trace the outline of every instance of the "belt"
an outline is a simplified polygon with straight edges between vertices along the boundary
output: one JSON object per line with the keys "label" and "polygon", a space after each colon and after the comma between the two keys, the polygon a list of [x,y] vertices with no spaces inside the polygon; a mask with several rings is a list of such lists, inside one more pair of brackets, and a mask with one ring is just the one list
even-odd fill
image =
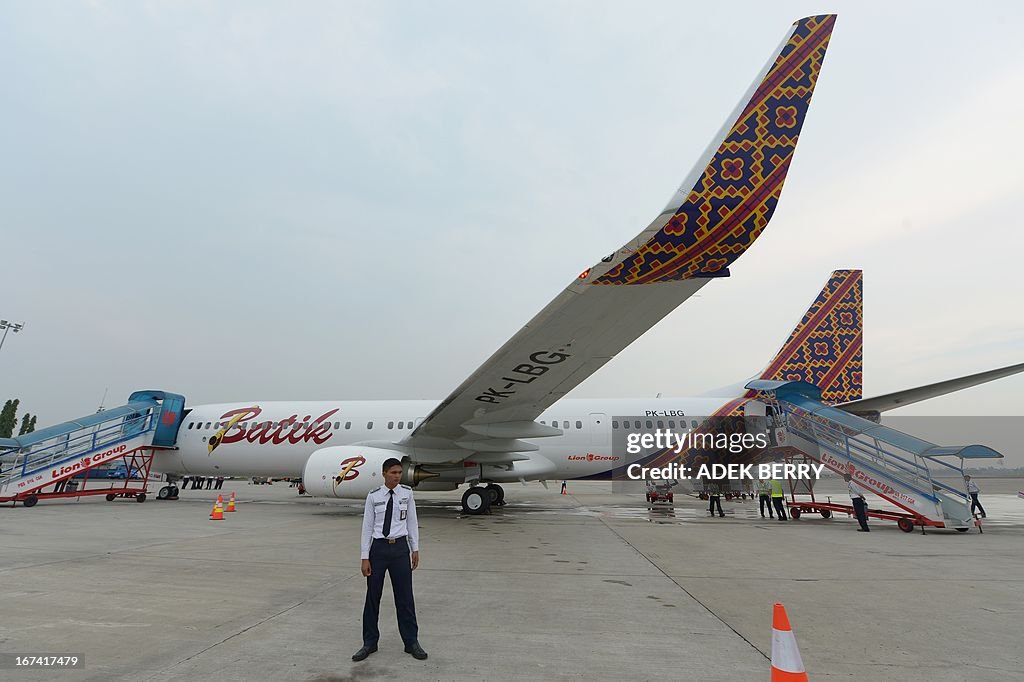
{"label": "belt", "polygon": [[402,536],[394,538],[375,538],[373,542],[385,542],[388,544],[394,544],[400,541],[405,541],[407,536]]}

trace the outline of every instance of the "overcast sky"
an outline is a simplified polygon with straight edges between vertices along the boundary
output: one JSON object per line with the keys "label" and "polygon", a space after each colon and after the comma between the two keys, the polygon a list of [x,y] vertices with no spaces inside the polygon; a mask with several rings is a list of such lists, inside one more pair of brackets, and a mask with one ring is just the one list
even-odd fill
{"label": "overcast sky", "polygon": [[[154,388],[184,393],[190,403],[284,399],[443,398],[581,271],[634,236],[657,214],[796,18],[836,10],[840,16],[777,213],[757,243],[732,266],[732,278],[712,283],[573,392],[574,397],[692,395],[746,378],[768,362],[834,268],[865,269],[865,390],[872,395],[1024,361],[1024,280],[1022,276],[1024,56],[1024,7],[1018,3],[862,2],[692,3],[96,2],[6,2],[0,5],[0,58],[5,116],[0,131],[0,317],[28,324],[0,349],[0,400],[16,396],[44,425],[93,412],[108,388],[107,407],[122,404],[133,389]],[[1022,376],[904,409],[912,414],[1021,414]]]}

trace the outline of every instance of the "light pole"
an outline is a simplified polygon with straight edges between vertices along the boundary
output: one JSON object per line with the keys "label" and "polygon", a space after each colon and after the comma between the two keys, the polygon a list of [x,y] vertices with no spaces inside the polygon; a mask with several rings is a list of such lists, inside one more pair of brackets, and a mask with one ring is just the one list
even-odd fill
{"label": "light pole", "polygon": [[0,327],[3,331],[3,335],[0,339],[0,349],[1,349],[9,331],[12,331],[16,333],[20,332],[25,327],[24,323],[16,323],[5,320],[0,320]]}

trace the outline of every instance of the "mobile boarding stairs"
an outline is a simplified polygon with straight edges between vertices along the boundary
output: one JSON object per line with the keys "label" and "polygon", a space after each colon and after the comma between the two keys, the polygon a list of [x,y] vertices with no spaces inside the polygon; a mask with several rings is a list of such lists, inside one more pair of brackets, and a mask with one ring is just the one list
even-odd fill
{"label": "mobile boarding stairs", "polygon": [[[825,404],[818,388],[806,382],[754,380],[745,387],[757,392],[756,400],[765,404],[776,452],[793,461],[802,459],[816,462],[839,474],[849,474],[860,487],[890,503],[902,511],[870,510],[868,515],[896,520],[901,530],[911,533],[916,525],[923,530],[927,526],[967,531],[971,525],[980,525],[970,512],[970,499],[963,478],[964,459],[1001,458],[1001,453],[982,445],[940,446]],[[791,486],[793,517],[798,518],[801,511],[819,512],[827,519],[833,510],[850,511],[851,506],[815,501],[811,482],[801,482],[811,501],[796,501],[796,486]],[[935,478],[933,471],[957,475],[954,486]]]}
{"label": "mobile boarding stairs", "polygon": [[[131,394],[128,404],[14,438],[0,439],[0,502],[20,503],[31,508],[41,499],[98,495],[106,495],[108,500],[128,496],[139,502],[145,502],[154,451],[174,447],[184,411],[184,396],[160,391],[139,391]],[[121,462],[127,471],[123,484],[85,489],[91,470]],[[84,476],[80,491],[75,478]]]}

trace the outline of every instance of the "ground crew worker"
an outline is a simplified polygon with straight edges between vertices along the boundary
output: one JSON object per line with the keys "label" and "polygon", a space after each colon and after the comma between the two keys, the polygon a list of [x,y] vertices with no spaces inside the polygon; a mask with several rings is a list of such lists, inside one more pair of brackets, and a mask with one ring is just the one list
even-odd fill
{"label": "ground crew worker", "polygon": [[769,481],[765,479],[758,480],[757,488],[759,496],[760,510],[761,517],[764,518],[766,508],[768,513],[768,517],[773,519],[774,515],[772,510],[771,495],[771,486]]}
{"label": "ground crew worker", "polygon": [[720,485],[715,482],[707,483],[707,489],[709,496],[709,512],[712,518],[714,517],[716,506],[717,508],[719,517],[724,517],[724,513],[721,506],[721,494]]}
{"label": "ground crew worker", "polygon": [[363,645],[351,658],[359,662],[378,650],[379,631],[378,627],[379,609],[385,577],[385,572],[389,572],[393,589],[399,630],[407,652],[420,661],[429,657],[418,642],[418,630],[413,593],[412,574],[419,564],[417,515],[412,491],[409,487],[399,484],[402,474],[402,464],[397,458],[389,458],[383,463],[382,470],[385,484],[373,490],[367,495],[364,511],[361,548],[361,574],[367,578],[367,591],[363,614]]}
{"label": "ground crew worker", "polygon": [[978,498],[980,491],[978,486],[969,475],[965,475],[965,479],[971,500],[971,513],[974,514],[976,508],[980,511],[982,519],[987,517],[986,513]]}
{"label": "ground crew worker", "polygon": [[785,509],[784,500],[784,494],[782,484],[778,479],[771,479],[770,484],[771,494],[771,501],[776,511],[778,520],[783,521],[788,520]]}
{"label": "ground crew worker", "polygon": [[567,482],[566,480],[562,480],[561,485],[561,490],[560,494],[565,495],[567,494]]}
{"label": "ground crew worker", "polygon": [[845,474],[844,479],[848,484],[849,493],[852,500],[856,517],[860,526],[857,532],[870,532],[867,522],[865,491],[853,481],[851,474]]}

